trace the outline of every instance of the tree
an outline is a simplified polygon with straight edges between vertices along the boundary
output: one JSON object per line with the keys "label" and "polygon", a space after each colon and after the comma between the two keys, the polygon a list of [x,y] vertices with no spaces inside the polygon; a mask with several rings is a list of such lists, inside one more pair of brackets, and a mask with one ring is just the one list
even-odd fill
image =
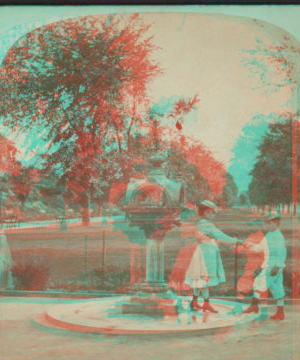
{"label": "tree", "polygon": [[24,204],[26,200],[30,194],[35,188],[39,180],[39,171],[32,166],[27,168],[22,167],[19,162],[19,170],[14,172],[10,178],[11,188],[23,208]]}
{"label": "tree", "polygon": [[192,164],[196,165],[199,171],[206,179],[209,186],[211,190],[211,195],[213,199],[218,195],[222,194],[223,188],[226,183],[225,173],[226,175],[226,169],[223,163],[217,160],[209,150],[200,143],[191,142],[187,150],[187,158]]}
{"label": "tree", "polygon": [[249,205],[250,204],[250,200],[248,195],[247,192],[242,192],[239,196],[239,201],[242,206],[244,206],[244,207]]}
{"label": "tree", "polygon": [[299,61],[300,50],[292,44],[291,40],[288,36],[284,36],[281,40],[281,44],[267,43],[260,39],[256,39],[256,45],[253,49],[245,50],[243,51],[246,55],[242,62],[249,69],[250,75],[253,78],[259,80],[257,88],[261,88],[266,94],[278,91],[283,87],[287,85],[293,86],[297,86],[297,80],[293,78],[293,72],[296,71],[298,76],[298,70],[294,63],[295,61]]}
{"label": "tree", "polygon": [[[10,179],[13,174],[18,173],[20,166],[19,162],[16,159],[17,154],[17,150],[13,142],[8,140],[7,138],[0,134],[0,226],[2,226],[2,209],[4,205],[8,203],[11,205],[17,203],[17,200],[11,190],[11,183]],[[3,193],[5,194],[3,197]]]}
{"label": "tree", "polygon": [[[125,115],[128,110],[123,105],[129,97],[140,102],[146,92],[147,82],[159,74],[160,69],[151,55],[156,49],[151,38],[146,36],[149,26],[141,23],[136,14],[126,19],[115,16],[92,16],[66,20],[39,28],[19,40],[9,51],[2,64],[0,80],[1,89],[0,100],[3,105],[0,114],[5,120],[4,124],[12,129],[20,128],[26,130],[36,127],[47,130],[43,137],[50,147],[47,157],[47,167],[53,167],[64,185],[71,184],[74,173],[86,179],[87,184],[92,176],[97,176],[90,171],[98,166],[93,163],[104,155],[107,145],[107,136],[114,134],[113,141],[117,140],[119,152],[122,153],[122,134],[125,130]],[[132,125],[126,130],[129,137]],[[86,183],[80,186],[86,188]]]}
{"label": "tree", "polygon": [[173,108],[168,117],[175,119],[176,123],[176,129],[181,130],[185,121],[186,115],[188,115],[191,111],[191,110],[195,109],[196,104],[200,102],[196,94],[193,98],[189,98],[187,99],[181,98],[176,102],[175,103]]}
{"label": "tree", "polygon": [[222,197],[225,206],[231,207],[237,204],[238,198],[237,193],[238,195],[238,189],[236,184],[231,174],[227,173],[225,175],[226,183],[224,187],[223,188]]}
{"label": "tree", "polygon": [[179,146],[173,143],[170,146],[167,152],[166,162],[165,167],[165,171],[168,177],[172,178],[179,179],[185,184],[186,200],[193,203],[198,203],[207,198],[211,198],[211,190],[207,180],[200,171],[197,165],[193,164],[188,158],[187,154]]}
{"label": "tree", "polygon": [[[290,203],[292,199],[292,119],[288,119],[283,122],[276,122],[269,125],[268,131],[264,137],[259,147],[259,153],[257,160],[251,173],[252,177],[252,181],[249,187],[249,194],[251,202],[259,206],[267,204],[271,204]],[[299,148],[298,151],[298,164],[299,160]]]}

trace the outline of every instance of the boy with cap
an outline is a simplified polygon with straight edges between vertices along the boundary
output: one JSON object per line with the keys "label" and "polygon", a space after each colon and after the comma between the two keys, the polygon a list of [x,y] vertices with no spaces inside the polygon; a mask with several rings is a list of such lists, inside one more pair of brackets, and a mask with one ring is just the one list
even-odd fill
{"label": "boy with cap", "polygon": [[253,290],[253,286],[256,276],[258,276],[261,270],[261,266],[264,259],[264,255],[262,251],[260,252],[251,251],[251,246],[256,244],[260,244],[263,239],[265,235],[262,231],[263,224],[263,220],[260,218],[258,218],[253,221],[247,223],[250,229],[251,233],[243,244],[236,247],[237,254],[241,255],[245,255],[247,258],[247,262],[245,266],[245,272],[240,278],[237,284],[237,300],[236,304],[232,310],[227,314],[229,315],[242,314],[243,312],[242,302],[244,298],[244,296],[248,294]]}
{"label": "boy with cap", "polygon": [[264,256],[264,260],[261,266],[262,270],[260,274],[256,278],[253,285],[254,295],[252,305],[243,313],[253,313],[251,312],[259,313],[258,302],[261,298],[261,311],[260,320],[268,320],[267,303],[268,290],[270,291],[274,299],[277,299],[277,313],[271,317],[271,320],[279,321],[284,319],[284,311],[283,311],[285,291],[283,285],[283,268],[285,267],[286,251],[285,240],[279,228],[280,224],[280,218],[276,216],[271,216],[265,223],[267,234],[260,244],[251,246],[251,250],[259,252],[263,250]]}
{"label": "boy with cap", "polygon": [[226,281],[225,274],[219,248],[215,240],[219,241],[228,245],[236,244],[237,239],[227,235],[217,228],[212,222],[218,209],[214,203],[208,200],[204,200],[198,208],[198,213],[201,218],[198,221],[196,225],[199,231],[206,236],[204,240],[199,243],[202,251],[206,266],[209,281],[205,289],[205,293],[202,292],[204,299],[203,311],[218,313],[209,303],[209,287],[216,286],[220,283]]}

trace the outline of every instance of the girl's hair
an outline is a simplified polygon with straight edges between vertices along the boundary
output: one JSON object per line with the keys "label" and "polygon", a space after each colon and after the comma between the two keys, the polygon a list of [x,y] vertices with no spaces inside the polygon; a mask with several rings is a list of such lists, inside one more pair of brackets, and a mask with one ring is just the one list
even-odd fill
{"label": "girl's hair", "polygon": [[191,210],[189,210],[185,208],[184,207],[181,211],[180,216],[182,220],[186,220],[187,216],[190,211]]}
{"label": "girl's hair", "polygon": [[181,211],[181,212],[180,216],[182,220],[186,220],[187,216],[192,213],[193,213],[195,212],[191,210],[186,208],[183,208]]}
{"label": "girl's hair", "polygon": [[204,214],[207,210],[211,211],[215,211],[209,207],[208,207],[204,205],[200,204],[201,205],[197,205],[198,209],[198,214],[199,216],[203,216]]}

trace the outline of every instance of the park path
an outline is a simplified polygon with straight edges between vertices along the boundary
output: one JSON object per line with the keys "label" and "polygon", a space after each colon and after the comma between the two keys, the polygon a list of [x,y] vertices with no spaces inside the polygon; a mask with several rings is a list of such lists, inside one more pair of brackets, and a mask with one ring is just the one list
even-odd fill
{"label": "park path", "polygon": [[[286,319],[280,323],[275,323],[270,321],[263,323],[254,323],[244,328],[233,328],[221,334],[202,336],[198,334],[164,335],[116,336],[68,332],[61,330],[44,327],[32,321],[33,316],[40,313],[57,304],[70,303],[70,300],[57,299],[23,298],[2,298],[1,312],[2,317],[1,346],[1,360],[23,360],[27,359],[50,360],[97,360],[101,359],[118,360],[180,360],[184,359],[191,360],[242,360],[282,360],[297,359],[293,354],[293,318],[295,322],[295,315],[291,306],[287,306]],[[271,315],[275,309],[272,305],[268,310]]]}

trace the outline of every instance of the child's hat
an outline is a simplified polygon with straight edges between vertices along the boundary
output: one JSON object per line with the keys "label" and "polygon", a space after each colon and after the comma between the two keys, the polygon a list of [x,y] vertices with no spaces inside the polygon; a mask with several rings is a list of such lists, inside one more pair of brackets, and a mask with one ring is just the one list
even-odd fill
{"label": "child's hat", "polygon": [[267,223],[276,221],[280,221],[281,219],[280,217],[276,215],[273,215],[269,217],[265,220],[263,221],[267,222]]}
{"label": "child's hat", "polygon": [[216,211],[218,210],[218,208],[213,202],[208,200],[205,200],[201,202],[201,205],[204,206],[208,208],[210,208]]}
{"label": "child's hat", "polygon": [[183,209],[187,209],[196,213],[198,213],[198,209],[196,205],[189,203],[186,204],[182,206]]}

